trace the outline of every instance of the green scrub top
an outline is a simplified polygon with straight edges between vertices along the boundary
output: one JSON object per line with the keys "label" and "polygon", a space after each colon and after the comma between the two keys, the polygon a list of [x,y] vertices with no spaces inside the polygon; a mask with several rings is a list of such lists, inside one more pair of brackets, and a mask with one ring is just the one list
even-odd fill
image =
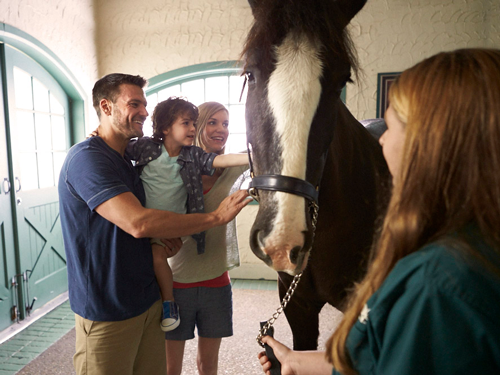
{"label": "green scrub top", "polygon": [[[478,259],[457,248],[452,236],[445,240],[433,243],[401,259],[390,273],[380,289],[370,298],[348,336],[346,346],[354,366],[360,375],[368,374],[397,375],[500,374],[500,276],[491,271]],[[468,238],[468,242],[500,270],[500,255],[483,241],[476,230],[472,235],[470,228],[464,232]],[[333,375],[339,374],[334,370]]]}

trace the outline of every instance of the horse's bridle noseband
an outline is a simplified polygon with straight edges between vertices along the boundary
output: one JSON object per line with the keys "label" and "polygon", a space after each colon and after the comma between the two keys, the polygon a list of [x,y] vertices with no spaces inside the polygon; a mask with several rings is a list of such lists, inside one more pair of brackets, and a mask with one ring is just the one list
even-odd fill
{"label": "horse's bridle noseband", "polygon": [[249,194],[254,198],[258,200],[258,189],[273,191],[278,191],[292,194],[300,196],[308,200],[308,201],[318,203],[318,191],[312,184],[307,181],[293,177],[281,175],[270,175],[252,176],[253,172],[251,172],[252,179],[249,185]]}
{"label": "horse's bridle noseband", "polygon": [[263,175],[255,176],[250,149],[251,147],[249,142],[247,142],[247,149],[249,161],[251,181],[249,184],[248,193],[257,201],[259,201],[259,196],[258,191],[263,190],[283,192],[300,196],[304,198],[314,205],[318,206],[319,183],[315,186],[308,181],[289,176],[279,175],[274,174],[270,175]]}

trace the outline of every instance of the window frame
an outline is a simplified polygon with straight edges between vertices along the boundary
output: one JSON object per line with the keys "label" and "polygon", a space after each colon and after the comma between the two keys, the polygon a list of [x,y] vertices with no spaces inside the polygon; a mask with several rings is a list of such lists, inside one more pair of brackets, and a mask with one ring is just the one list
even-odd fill
{"label": "window frame", "polygon": [[[215,77],[225,77],[240,76],[242,72],[242,63],[239,61],[230,60],[226,61],[220,61],[198,64],[180,68],[156,76],[148,79],[148,85],[145,89],[146,97],[156,94],[163,90],[176,85],[181,85],[187,82]],[[232,106],[244,106],[245,102],[245,98],[238,104],[230,102],[230,98],[228,98],[228,103],[223,103],[230,111]],[[231,135],[240,136],[241,141],[241,135],[246,135],[246,131],[231,131],[230,125],[230,137],[228,142],[231,142]],[[246,147],[240,150],[231,149],[230,143],[227,148],[231,152],[240,152],[244,151]],[[151,115],[153,106],[148,105],[149,114]],[[206,98],[206,91],[202,94]]]}
{"label": "window frame", "polygon": [[37,39],[19,29],[4,23],[0,22],[0,42],[15,48],[32,58],[48,72],[61,86],[69,98],[70,102],[70,137],[72,145],[86,138],[86,129],[85,124],[87,116],[86,103],[88,99],[84,89],[76,78],[63,61]]}

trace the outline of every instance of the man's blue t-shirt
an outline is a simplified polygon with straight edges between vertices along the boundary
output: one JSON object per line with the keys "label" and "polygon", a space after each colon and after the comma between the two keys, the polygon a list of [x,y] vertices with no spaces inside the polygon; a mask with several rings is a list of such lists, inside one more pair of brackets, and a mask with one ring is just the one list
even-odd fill
{"label": "man's blue t-shirt", "polygon": [[159,299],[159,290],[154,273],[151,246],[148,238],[137,239],[127,233],[95,212],[95,208],[106,201],[122,193],[131,192],[138,198],[142,205],[146,204],[144,190],[138,175],[127,157],[122,157],[119,153],[112,149],[99,137],[92,137],[72,147],[68,153],[60,174],[59,185],[60,212],[67,262],[70,304],[73,311],[86,319],[100,321],[120,321],[140,315]]}

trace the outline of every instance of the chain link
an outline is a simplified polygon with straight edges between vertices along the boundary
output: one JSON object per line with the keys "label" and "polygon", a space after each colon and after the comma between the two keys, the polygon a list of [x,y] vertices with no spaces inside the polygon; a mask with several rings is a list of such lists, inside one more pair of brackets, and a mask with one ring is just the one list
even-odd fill
{"label": "chain link", "polygon": [[[280,305],[272,316],[264,325],[260,330],[256,340],[259,345],[263,347],[262,339],[266,334],[270,327],[271,328],[286,307],[295,291],[303,273],[301,272],[295,276],[287,292],[282,300]],[[310,202],[310,208],[312,208],[312,217],[311,221],[313,241],[314,239],[319,211],[319,205],[314,202]]]}

